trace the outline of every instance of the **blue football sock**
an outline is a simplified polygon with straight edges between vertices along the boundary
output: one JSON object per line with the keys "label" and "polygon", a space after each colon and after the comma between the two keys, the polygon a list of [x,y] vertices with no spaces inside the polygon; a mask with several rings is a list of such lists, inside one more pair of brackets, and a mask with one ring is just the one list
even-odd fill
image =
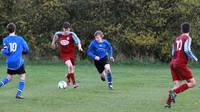
{"label": "blue football sock", "polygon": [[111,86],[112,84],[112,74],[109,72],[107,75],[108,86]]}
{"label": "blue football sock", "polygon": [[0,83],[0,87],[1,87],[8,83],[10,81],[7,77],[3,79]]}
{"label": "blue football sock", "polygon": [[19,85],[18,83],[18,88],[16,96],[22,96],[22,93],[24,89],[25,81],[24,80],[20,80]]}

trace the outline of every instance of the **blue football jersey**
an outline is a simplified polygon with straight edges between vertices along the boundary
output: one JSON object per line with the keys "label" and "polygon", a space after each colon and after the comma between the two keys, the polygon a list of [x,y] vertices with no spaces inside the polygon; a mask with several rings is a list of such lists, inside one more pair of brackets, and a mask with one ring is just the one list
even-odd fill
{"label": "blue football jersey", "polygon": [[108,52],[110,57],[114,56],[113,55],[113,52],[112,47],[110,43],[110,42],[105,39],[104,38],[102,42],[97,42],[94,38],[93,42],[92,40],[88,48],[88,56],[94,59],[95,59],[95,56],[99,56],[100,58],[101,59],[105,57],[106,55],[107,57],[107,50]]}
{"label": "blue football jersey", "polygon": [[22,37],[15,35],[9,35],[3,39],[3,44],[4,48],[1,51],[1,52],[5,57],[6,55],[6,58],[7,68],[11,70],[16,70],[20,68],[24,63],[23,57],[22,56],[23,54],[27,54],[29,50],[29,48],[26,42]]}

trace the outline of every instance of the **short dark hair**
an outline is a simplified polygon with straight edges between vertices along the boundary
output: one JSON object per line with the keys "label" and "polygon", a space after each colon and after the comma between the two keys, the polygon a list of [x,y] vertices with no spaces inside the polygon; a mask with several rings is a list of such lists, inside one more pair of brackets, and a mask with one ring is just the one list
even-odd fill
{"label": "short dark hair", "polygon": [[68,22],[64,22],[63,27],[63,28],[67,29],[71,27],[70,23]]}
{"label": "short dark hair", "polygon": [[8,33],[12,33],[16,31],[16,25],[14,23],[10,23],[7,25],[7,29]]}
{"label": "short dark hair", "polygon": [[186,22],[185,22],[181,24],[181,32],[184,33],[189,33],[190,31],[190,27],[191,27],[190,23]]}
{"label": "short dark hair", "polygon": [[103,32],[101,30],[97,30],[94,34],[94,36],[101,35],[103,35]]}

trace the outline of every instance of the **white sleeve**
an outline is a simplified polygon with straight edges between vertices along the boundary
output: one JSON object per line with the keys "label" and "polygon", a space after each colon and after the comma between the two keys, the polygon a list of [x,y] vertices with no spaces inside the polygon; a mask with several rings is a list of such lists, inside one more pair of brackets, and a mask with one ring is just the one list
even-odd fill
{"label": "white sleeve", "polygon": [[190,37],[185,41],[184,48],[185,53],[186,52],[191,51],[191,41],[192,41]]}
{"label": "white sleeve", "polygon": [[195,56],[191,50],[191,45],[192,39],[189,37],[185,42],[184,47],[184,51],[188,57],[195,60],[196,61],[198,61],[197,57]]}
{"label": "white sleeve", "polygon": [[73,38],[75,42],[75,44],[79,44],[80,42],[80,40],[78,36],[73,32],[70,32],[73,34]]}

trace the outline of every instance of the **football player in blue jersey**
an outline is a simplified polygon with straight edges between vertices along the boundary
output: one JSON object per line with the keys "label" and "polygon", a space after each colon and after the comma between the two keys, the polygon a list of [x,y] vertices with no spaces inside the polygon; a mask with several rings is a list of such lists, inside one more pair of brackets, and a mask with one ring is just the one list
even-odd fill
{"label": "football player in blue jersey", "polygon": [[23,38],[24,37],[19,36],[15,34],[16,29],[16,25],[13,23],[9,23],[7,26],[7,30],[9,34],[8,36],[3,39],[3,49],[1,51],[2,55],[6,56],[7,72],[7,76],[1,81],[0,82],[0,87],[4,86],[5,85],[12,80],[13,76],[13,75],[18,74],[20,79],[18,86],[17,92],[16,94],[16,98],[19,99],[24,99],[24,97],[22,95],[23,89],[24,91],[25,79],[25,73],[23,56],[21,55],[26,54],[29,52],[29,48],[26,42]]}
{"label": "football player in blue jersey", "polygon": [[104,81],[105,81],[105,75],[107,78],[108,86],[111,91],[113,89],[112,82],[112,74],[111,70],[110,65],[108,62],[108,58],[107,53],[108,52],[110,58],[109,59],[113,62],[114,62],[113,53],[112,47],[109,41],[105,39],[103,39],[104,35],[102,31],[99,30],[94,33],[95,39],[92,41],[91,42],[88,49],[88,56],[94,60],[95,67],[96,67],[98,71],[101,75],[101,80]]}

